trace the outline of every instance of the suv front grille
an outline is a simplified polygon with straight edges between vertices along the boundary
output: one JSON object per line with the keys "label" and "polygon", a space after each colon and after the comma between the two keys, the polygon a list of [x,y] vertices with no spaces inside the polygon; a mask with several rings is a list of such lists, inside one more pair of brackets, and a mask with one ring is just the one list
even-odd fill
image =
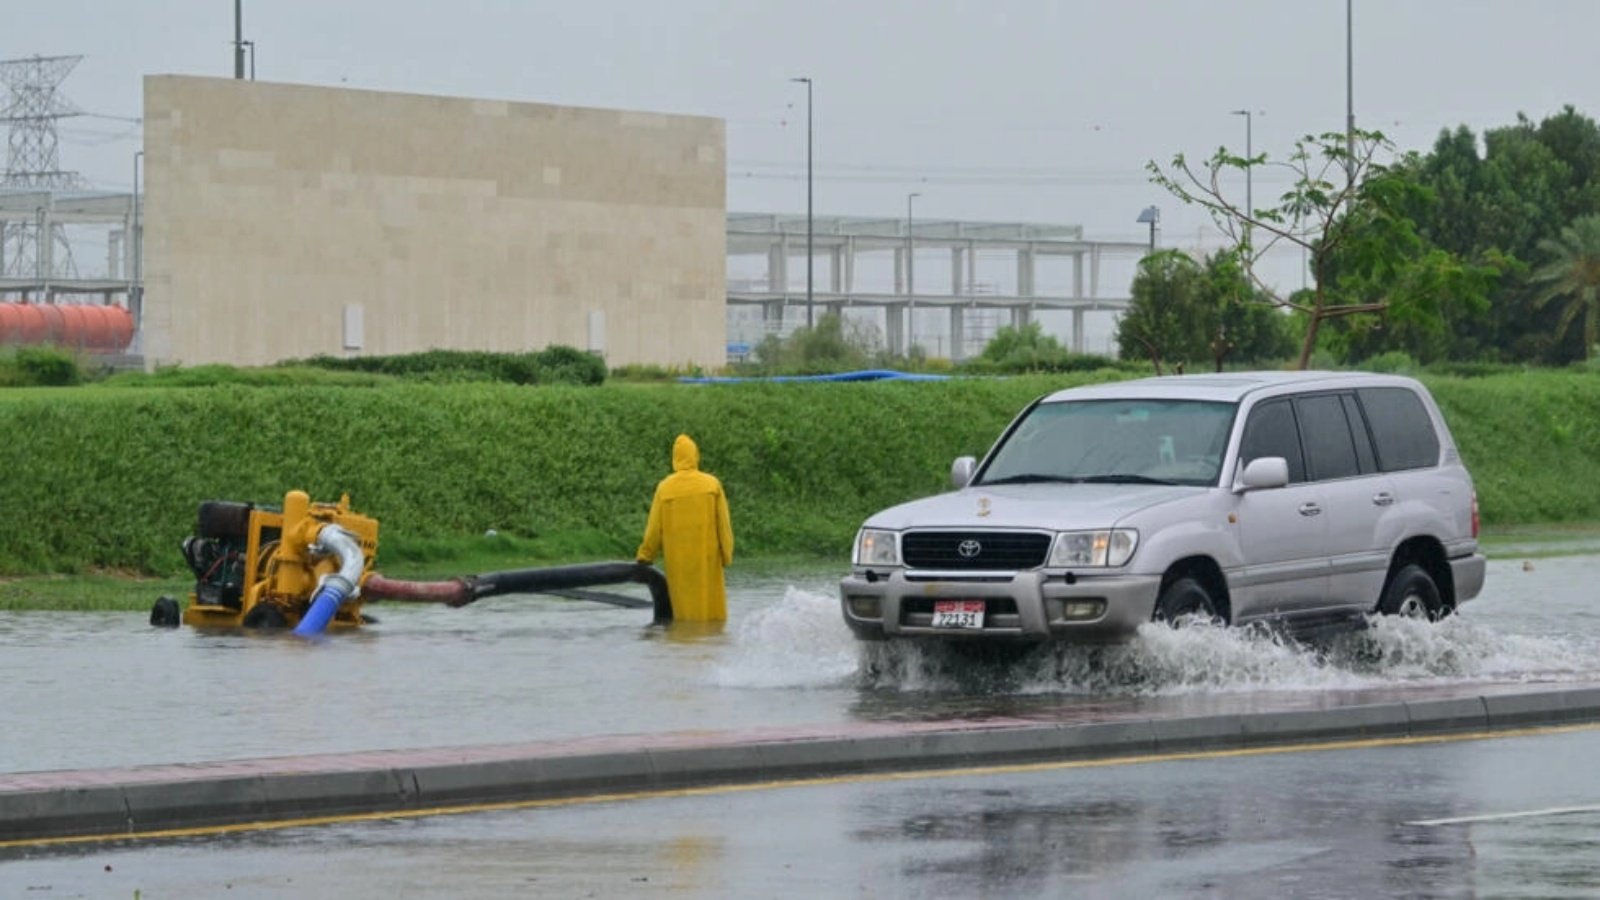
{"label": "suv front grille", "polygon": [[1043,566],[1049,552],[1051,536],[1045,533],[992,531],[909,531],[902,536],[901,546],[904,563],[911,568],[950,570],[1023,570]]}

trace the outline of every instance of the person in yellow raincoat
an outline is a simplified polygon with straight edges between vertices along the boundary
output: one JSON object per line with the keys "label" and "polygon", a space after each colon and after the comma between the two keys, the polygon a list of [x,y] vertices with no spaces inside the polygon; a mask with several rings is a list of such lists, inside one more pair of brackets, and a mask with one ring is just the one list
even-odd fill
{"label": "person in yellow raincoat", "polygon": [[635,555],[638,562],[650,564],[662,553],[674,619],[678,621],[720,622],[727,618],[723,569],[732,562],[734,541],[728,504],[719,479],[699,470],[699,449],[687,434],[681,434],[675,439],[672,455],[674,473],[660,481],[653,496],[643,539]]}

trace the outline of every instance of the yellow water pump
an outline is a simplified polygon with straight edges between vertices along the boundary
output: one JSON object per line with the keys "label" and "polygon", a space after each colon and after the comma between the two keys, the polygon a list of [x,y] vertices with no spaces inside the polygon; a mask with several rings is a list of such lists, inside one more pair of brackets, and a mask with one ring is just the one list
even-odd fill
{"label": "yellow water pump", "polygon": [[336,503],[313,503],[305,491],[292,490],[285,494],[281,509],[229,501],[210,501],[200,504],[195,535],[183,542],[183,554],[197,580],[182,618],[183,624],[216,627],[296,627],[312,610],[314,601],[326,594],[337,595],[329,606],[331,617],[324,625],[353,626],[362,623],[360,585],[371,573],[377,549],[378,521],[351,510],[347,493]]}

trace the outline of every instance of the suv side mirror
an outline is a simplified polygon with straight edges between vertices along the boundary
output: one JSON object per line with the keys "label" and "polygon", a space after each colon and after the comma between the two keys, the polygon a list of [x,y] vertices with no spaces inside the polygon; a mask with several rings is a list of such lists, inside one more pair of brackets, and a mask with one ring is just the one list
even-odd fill
{"label": "suv side mirror", "polygon": [[975,470],[976,462],[975,458],[971,456],[962,456],[953,461],[950,472],[951,483],[957,489],[964,488],[970,481]]}
{"label": "suv side mirror", "polygon": [[1278,488],[1287,485],[1289,480],[1287,462],[1284,457],[1262,457],[1253,460],[1245,466],[1235,483],[1235,492],[1242,492],[1252,490]]}

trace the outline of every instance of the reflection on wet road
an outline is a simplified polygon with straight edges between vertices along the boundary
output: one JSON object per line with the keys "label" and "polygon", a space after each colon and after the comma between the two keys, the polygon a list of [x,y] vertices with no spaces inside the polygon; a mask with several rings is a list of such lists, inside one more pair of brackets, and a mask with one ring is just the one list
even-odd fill
{"label": "reflection on wet road", "polygon": [[1445,825],[1416,824],[1423,820],[1600,803],[1592,762],[1600,752],[1600,731],[1593,728],[1497,739],[1314,751],[1291,749],[1150,763],[1036,766],[995,773],[963,772],[913,780],[839,779],[811,785],[677,795],[653,799],[253,833],[238,836],[10,854],[0,865],[0,884],[54,898],[116,896],[253,898],[283,896],[496,898],[505,896],[882,897],[1006,896],[1302,898],[1593,896],[1600,891],[1600,812],[1545,814]]}

